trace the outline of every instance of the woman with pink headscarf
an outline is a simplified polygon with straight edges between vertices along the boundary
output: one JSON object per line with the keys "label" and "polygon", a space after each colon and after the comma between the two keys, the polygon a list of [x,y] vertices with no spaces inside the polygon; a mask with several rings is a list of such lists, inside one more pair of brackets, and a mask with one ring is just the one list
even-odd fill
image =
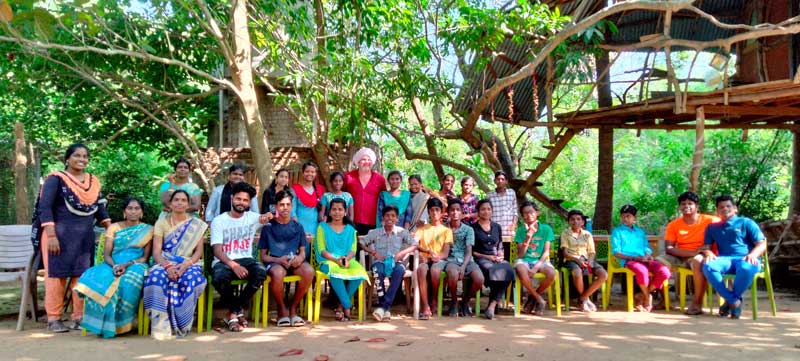
{"label": "woman with pink headscarf", "polygon": [[366,235],[368,231],[376,227],[376,215],[380,193],[386,190],[386,180],[381,174],[372,170],[372,168],[376,161],[376,154],[371,148],[363,147],[356,152],[352,159],[352,163],[358,168],[349,172],[345,176],[345,190],[351,194],[354,200],[354,221],[358,235]]}

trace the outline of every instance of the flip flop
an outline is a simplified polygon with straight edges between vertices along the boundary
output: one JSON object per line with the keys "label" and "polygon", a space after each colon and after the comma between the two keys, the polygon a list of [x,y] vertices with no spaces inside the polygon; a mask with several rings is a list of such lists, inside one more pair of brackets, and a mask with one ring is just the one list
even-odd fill
{"label": "flip flop", "polygon": [[294,356],[301,355],[303,354],[303,350],[301,349],[290,349],[278,355],[279,357],[290,356]]}
{"label": "flip flop", "polygon": [[291,327],[301,327],[305,326],[305,321],[300,316],[296,315],[292,317],[291,316],[290,323]]}
{"label": "flip flop", "polygon": [[291,325],[291,319],[288,317],[283,317],[277,320],[277,326],[280,327],[290,327]]}

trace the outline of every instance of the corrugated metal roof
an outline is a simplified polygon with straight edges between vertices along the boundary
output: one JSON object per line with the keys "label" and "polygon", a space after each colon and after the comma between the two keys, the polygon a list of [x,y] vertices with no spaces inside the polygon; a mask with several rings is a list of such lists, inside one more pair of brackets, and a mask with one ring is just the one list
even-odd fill
{"label": "corrugated metal roof", "polygon": [[[609,19],[617,25],[619,32],[609,37],[606,43],[617,45],[635,43],[643,36],[663,32],[663,14],[659,12],[637,10],[621,14]],[[709,41],[732,36],[734,31],[720,28],[690,12],[681,12],[672,16],[671,33],[672,38],[702,41]],[[461,113],[467,113],[486,88],[492,87],[496,78],[485,67],[465,75],[465,84],[459,96],[460,101],[456,105],[456,110]],[[713,15],[720,21],[732,24],[741,22],[740,18],[748,0],[710,0],[695,2],[696,6],[705,12]],[[532,84],[531,77],[513,84],[514,121],[536,121],[533,107]],[[528,45],[520,44],[507,40],[496,49],[521,66],[528,63],[531,56]],[[544,108],[546,73],[546,63],[537,68],[537,89],[539,100],[539,116]],[[491,67],[499,78],[512,74],[518,68],[501,59],[497,58],[491,61]],[[494,117],[508,120],[508,101],[505,92],[497,96],[494,102]],[[576,10],[581,1],[565,1],[555,0],[548,3],[559,7],[562,13],[571,13]],[[595,1],[590,11],[601,7],[606,1]],[[485,119],[489,119],[492,111],[491,105],[483,113]],[[643,49],[643,51],[652,51],[652,49]]]}

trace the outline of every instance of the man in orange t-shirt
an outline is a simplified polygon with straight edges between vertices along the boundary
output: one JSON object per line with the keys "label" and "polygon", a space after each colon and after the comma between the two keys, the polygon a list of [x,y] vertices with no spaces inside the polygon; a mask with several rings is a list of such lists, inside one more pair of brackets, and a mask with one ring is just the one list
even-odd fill
{"label": "man in orange t-shirt", "polygon": [[703,313],[701,305],[707,286],[707,282],[702,272],[703,256],[699,254],[699,250],[704,244],[705,229],[709,224],[720,221],[718,217],[698,213],[699,197],[693,192],[684,192],[678,198],[679,206],[682,216],[669,223],[666,229],[664,237],[666,254],[658,257],[658,261],[673,268],[678,267],[691,268],[693,272],[694,294],[692,303],[686,310],[687,315],[699,315]]}

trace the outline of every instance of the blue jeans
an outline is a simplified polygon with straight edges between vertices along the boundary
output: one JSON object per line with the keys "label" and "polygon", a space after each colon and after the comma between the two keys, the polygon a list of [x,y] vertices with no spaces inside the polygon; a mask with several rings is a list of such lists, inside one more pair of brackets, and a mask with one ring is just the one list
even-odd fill
{"label": "blue jeans", "polygon": [[380,307],[387,311],[389,310],[393,302],[397,292],[401,285],[405,272],[405,268],[403,264],[398,262],[394,264],[390,277],[390,286],[386,290],[385,283],[386,274],[385,269],[385,264],[382,262],[374,262],[371,268],[374,274],[376,274],[374,278],[376,283],[379,299]]}
{"label": "blue jeans", "polygon": [[[702,271],[709,283],[717,293],[725,299],[728,304],[732,304],[742,299],[742,295],[751,285],[754,275],[761,271],[761,264],[754,265],[743,259],[743,256],[719,256],[713,260],[706,262],[702,267]],[[735,274],[733,285],[733,289],[729,290],[725,284],[723,278],[724,274]]]}

